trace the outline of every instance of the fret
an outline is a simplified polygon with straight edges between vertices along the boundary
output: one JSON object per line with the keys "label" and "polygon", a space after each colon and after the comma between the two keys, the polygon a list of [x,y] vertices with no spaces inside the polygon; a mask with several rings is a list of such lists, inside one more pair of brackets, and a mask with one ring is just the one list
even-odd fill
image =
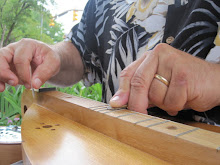
{"label": "fret", "polygon": [[157,118],[155,117],[151,117],[153,118],[150,118],[138,121],[133,124],[137,124],[143,122],[153,120]]}
{"label": "fret", "polygon": [[[137,113],[136,111],[134,115],[123,116],[119,118],[122,120],[127,121],[133,124],[134,124],[139,121],[147,119],[151,119],[152,117],[153,116],[147,115],[145,115],[138,112]],[[134,111],[130,111],[130,112],[134,112]],[[153,118],[157,118],[158,117],[154,117]],[[129,111],[130,110],[127,111],[128,113]],[[127,112],[126,114],[128,114]],[[123,115],[122,113],[121,115]]]}
{"label": "fret", "polygon": [[92,111],[103,113],[103,112],[107,112],[110,111],[105,108],[102,109],[94,110]]}
{"label": "fret", "polygon": [[94,110],[96,110],[106,108],[109,106],[107,105],[103,105],[99,106],[89,107],[89,109]]}
{"label": "fret", "polygon": [[143,127],[147,127],[149,125],[161,122],[162,121],[164,120],[158,118],[154,118],[156,119],[146,121],[144,122],[143,122],[136,124]]}
{"label": "fret", "polygon": [[131,112],[133,113],[124,114],[116,117],[118,118],[122,117],[129,116],[137,114],[136,112]]}
{"label": "fret", "polygon": [[108,111],[106,108],[104,109],[93,110],[97,112]]}
{"label": "fret", "polygon": [[168,120],[160,122],[152,124],[151,124],[147,126],[144,126],[148,128],[151,127],[162,124],[169,122]]}
{"label": "fret", "polygon": [[117,111],[122,111],[124,109],[112,109],[110,110],[106,110],[108,111],[103,113],[106,114],[111,113]]}
{"label": "fret", "polygon": [[195,128],[191,130],[188,130],[188,131],[178,134],[175,136],[176,138],[186,134],[188,134],[198,130],[200,128]]}

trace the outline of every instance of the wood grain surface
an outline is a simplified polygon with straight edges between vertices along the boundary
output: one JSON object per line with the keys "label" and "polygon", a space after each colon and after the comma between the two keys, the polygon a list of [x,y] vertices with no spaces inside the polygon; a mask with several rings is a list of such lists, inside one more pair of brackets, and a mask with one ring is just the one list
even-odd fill
{"label": "wood grain surface", "polygon": [[9,165],[16,162],[20,160],[22,160],[21,148],[21,144],[0,144],[0,165]]}
{"label": "wood grain surface", "polygon": [[[22,135],[24,151],[28,159],[32,164],[55,163],[64,160],[68,157],[74,161],[79,161],[79,164],[108,164],[113,161],[111,164],[146,164],[150,163],[159,164],[167,162],[174,164],[219,164],[220,160],[220,134],[218,132],[219,128],[210,126],[215,132],[206,130],[199,128],[182,124],[152,116],[146,115],[123,109],[109,109],[107,104],[102,103],[87,99],[80,98],[58,92],[35,93],[35,99],[32,98],[30,90],[25,90],[22,100],[22,109],[27,110],[24,116],[22,126]],[[44,124],[53,126],[49,128],[43,128]],[[73,157],[75,153],[80,153],[77,157]],[[62,125],[56,127],[55,125],[62,123]],[[109,143],[109,139],[114,140]],[[67,155],[64,159],[61,157]],[[111,157],[112,153],[115,156]]]}
{"label": "wood grain surface", "polygon": [[29,160],[31,164],[37,164],[35,165],[46,164],[50,165],[57,164],[66,164],[87,165],[92,164],[96,165],[101,164],[99,165],[110,164],[108,165],[117,164],[124,164],[129,165],[140,164],[144,164],[147,162],[150,164],[169,164],[149,154],[143,152],[128,145],[124,144],[78,123],[65,118],[55,113],[36,104],[33,104],[29,109],[25,116],[23,120],[22,129],[23,147],[28,158],[23,160]]}

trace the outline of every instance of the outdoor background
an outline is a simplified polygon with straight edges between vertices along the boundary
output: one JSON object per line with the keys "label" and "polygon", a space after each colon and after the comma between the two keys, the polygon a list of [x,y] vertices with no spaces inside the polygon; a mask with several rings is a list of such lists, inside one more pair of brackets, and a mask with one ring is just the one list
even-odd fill
{"label": "outdoor background", "polygon": [[[54,44],[63,40],[66,34],[68,34],[72,27],[79,22],[83,12],[83,10],[88,0],[0,0],[0,48],[4,47],[11,43],[18,41],[23,38],[30,38],[39,40],[49,44]],[[0,125],[20,125],[22,120],[21,115],[21,96],[24,90],[24,86],[15,86],[17,87],[6,86],[6,90],[2,93],[0,93]],[[57,90],[70,94],[78,96],[90,98],[96,100],[101,101],[101,97],[102,93],[100,84],[96,84],[88,88],[85,87],[81,81],[71,87],[63,88],[57,88]]]}

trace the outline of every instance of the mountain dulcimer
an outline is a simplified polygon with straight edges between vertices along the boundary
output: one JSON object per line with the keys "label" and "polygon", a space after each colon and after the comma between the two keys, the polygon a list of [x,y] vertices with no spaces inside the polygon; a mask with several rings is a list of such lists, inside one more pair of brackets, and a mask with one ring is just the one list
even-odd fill
{"label": "mountain dulcimer", "polygon": [[86,164],[84,165],[92,164],[99,165],[110,164],[134,165],[139,164],[185,164],[220,164],[220,132],[219,127],[205,125],[205,129],[201,128],[203,125],[192,126],[152,116],[139,113],[125,109],[110,109],[107,104],[83,98],[76,97],[56,91],[42,92],[35,92],[34,99],[30,90],[26,90],[23,95],[22,100],[23,119],[22,126],[22,136],[23,158],[24,164]]}

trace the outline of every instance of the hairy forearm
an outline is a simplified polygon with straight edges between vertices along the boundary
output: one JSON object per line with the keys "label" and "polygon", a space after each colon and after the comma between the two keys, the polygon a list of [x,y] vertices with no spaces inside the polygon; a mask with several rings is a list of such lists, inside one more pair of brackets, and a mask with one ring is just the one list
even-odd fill
{"label": "hairy forearm", "polygon": [[60,57],[61,62],[60,71],[48,81],[48,83],[59,86],[68,86],[72,85],[77,82],[81,80],[83,76],[84,70],[83,63],[80,55],[78,51],[74,45],[72,43],[63,41],[52,46],[52,48]]}

